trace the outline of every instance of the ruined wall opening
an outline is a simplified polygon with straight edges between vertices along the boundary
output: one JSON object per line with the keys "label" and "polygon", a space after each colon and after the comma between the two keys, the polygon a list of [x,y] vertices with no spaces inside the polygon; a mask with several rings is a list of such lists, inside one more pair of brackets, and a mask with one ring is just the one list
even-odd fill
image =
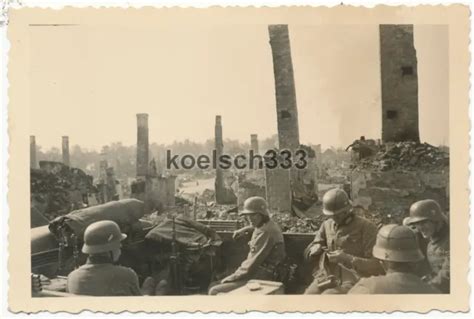
{"label": "ruined wall opening", "polygon": [[284,110],[280,112],[280,118],[284,119],[289,118],[291,118],[291,113],[288,111]]}

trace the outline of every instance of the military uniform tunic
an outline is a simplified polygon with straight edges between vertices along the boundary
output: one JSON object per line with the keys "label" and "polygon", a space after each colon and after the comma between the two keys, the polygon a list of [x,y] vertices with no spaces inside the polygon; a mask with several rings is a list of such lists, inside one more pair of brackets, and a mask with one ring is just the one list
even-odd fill
{"label": "military uniform tunic", "polygon": [[436,287],[444,293],[450,293],[450,255],[449,232],[449,226],[445,223],[442,228],[432,237],[427,247],[427,258],[431,268],[432,273],[430,277],[429,283]]}
{"label": "military uniform tunic", "polygon": [[260,227],[254,229],[251,239],[249,242],[249,252],[247,258],[231,276],[234,281],[251,277],[258,272],[266,271],[273,272],[274,268],[286,257],[283,234],[278,225],[274,221],[270,220]]}
{"label": "military uniform tunic", "polygon": [[[328,266],[330,273],[338,278],[340,282],[345,282],[345,290],[340,292],[345,292],[361,277],[383,274],[384,272],[378,260],[372,257],[372,249],[375,243],[377,229],[375,225],[369,221],[357,215],[349,215],[347,219],[340,225],[336,224],[333,219],[328,219],[322,224],[313,241],[306,250],[307,255],[310,248],[317,244],[327,248],[329,252],[340,250],[353,257],[352,261],[349,265],[329,264]],[[324,269],[318,269],[314,275],[315,281],[308,288],[306,293],[322,293],[316,288],[320,280],[324,280],[326,274]]]}
{"label": "military uniform tunic", "polygon": [[274,280],[274,274],[275,268],[279,263],[283,261],[286,256],[283,234],[278,225],[274,221],[270,220],[260,227],[254,228],[251,239],[248,244],[250,249],[247,257],[233,274],[227,277],[228,282],[224,283],[218,284],[210,289],[209,294],[213,295],[230,291],[238,288],[246,284],[248,280],[252,279],[269,280]]}
{"label": "military uniform tunic", "polygon": [[69,293],[80,295],[103,296],[136,296],[141,295],[137,274],[132,269],[125,267],[112,264],[109,259],[103,258],[92,260],[89,258],[87,263],[70,273],[68,277],[67,285],[67,289]]}
{"label": "military uniform tunic", "polygon": [[347,293],[352,294],[433,294],[440,293],[440,291],[428,284],[424,282],[417,276],[413,274],[404,272],[390,272],[383,276],[376,276],[367,278],[363,278]]}

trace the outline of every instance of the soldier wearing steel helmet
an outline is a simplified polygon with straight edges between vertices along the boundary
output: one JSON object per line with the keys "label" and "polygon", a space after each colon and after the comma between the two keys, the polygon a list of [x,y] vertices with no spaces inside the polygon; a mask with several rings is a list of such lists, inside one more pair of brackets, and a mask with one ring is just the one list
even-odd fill
{"label": "soldier wearing steel helmet", "polygon": [[121,254],[121,243],[127,236],[121,232],[119,227],[114,221],[100,221],[92,224],[87,227],[84,234],[84,244],[82,248],[82,252],[89,255],[86,264],[80,267],[69,274],[67,282],[67,291],[73,294],[97,296],[128,296],[141,295],[137,274],[131,269],[113,264],[117,262]]}
{"label": "soldier wearing steel helmet", "polygon": [[431,274],[424,278],[426,281],[436,287],[444,293],[450,293],[450,255],[449,232],[449,227],[446,216],[442,212],[440,205],[434,200],[428,199],[415,202],[410,208],[410,215],[405,221],[406,224],[414,227],[421,233],[424,238],[429,240],[426,250],[426,256],[431,269]]}
{"label": "soldier wearing steel helmet", "polygon": [[323,213],[330,218],[322,224],[313,241],[305,250],[304,254],[306,259],[319,261],[314,274],[314,280],[306,289],[305,294],[342,294],[347,292],[361,277],[382,274],[383,270],[377,260],[373,258],[372,252],[377,232],[376,226],[371,222],[355,214],[347,193],[343,189],[336,188],[327,191],[323,197]]}
{"label": "soldier wearing steel helmet", "polygon": [[347,293],[352,294],[429,294],[440,293],[440,291],[427,283],[422,281],[415,273],[418,262],[422,261],[425,257],[419,247],[416,235],[409,227],[392,224],[382,227],[378,233],[376,243],[373,249],[373,256],[381,261],[386,274],[381,276],[375,276],[368,278],[363,278]]}
{"label": "soldier wearing steel helmet", "polygon": [[276,268],[286,257],[284,241],[282,232],[278,225],[270,218],[268,206],[266,200],[261,197],[250,197],[244,203],[244,209],[240,214],[246,216],[251,225],[234,232],[233,238],[237,239],[252,230],[252,237],[248,244],[250,248],[247,258],[242,263],[238,269],[232,274],[223,279],[220,283],[210,288],[209,295],[216,295],[220,293],[225,293],[240,287],[246,284],[248,280],[252,279],[269,280],[274,280],[274,275]]}

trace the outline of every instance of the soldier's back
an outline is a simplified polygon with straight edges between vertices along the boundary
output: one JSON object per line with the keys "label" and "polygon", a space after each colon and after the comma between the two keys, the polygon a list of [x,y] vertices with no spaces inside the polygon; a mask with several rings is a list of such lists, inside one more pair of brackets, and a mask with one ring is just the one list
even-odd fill
{"label": "soldier's back", "polygon": [[93,264],[87,263],[69,274],[67,287],[69,293],[80,295],[103,296],[129,296],[140,295],[140,293],[137,274],[132,269],[107,263]]}
{"label": "soldier's back", "polygon": [[396,272],[392,272],[382,276],[377,276],[361,279],[349,292],[349,294],[434,294],[441,293],[437,289],[424,282],[417,276],[410,273]]}

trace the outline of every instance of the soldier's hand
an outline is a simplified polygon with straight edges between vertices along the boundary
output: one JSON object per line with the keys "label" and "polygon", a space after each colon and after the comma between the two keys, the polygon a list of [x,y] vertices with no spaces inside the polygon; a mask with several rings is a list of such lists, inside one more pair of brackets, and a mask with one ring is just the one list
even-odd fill
{"label": "soldier's hand", "polygon": [[237,230],[233,232],[232,240],[236,240],[240,238],[244,235],[245,235],[246,231],[241,229],[242,230]]}
{"label": "soldier's hand", "polygon": [[212,240],[214,241],[219,239],[219,237],[216,231],[213,229],[209,227],[208,232],[208,237]]}
{"label": "soldier's hand", "polygon": [[234,281],[233,280],[233,278],[231,274],[230,276],[228,276],[221,280],[221,282],[222,284],[230,282]]}
{"label": "soldier's hand", "polygon": [[337,251],[329,252],[327,254],[329,262],[334,263],[343,263],[349,259],[350,257],[349,255],[345,253],[341,250],[335,250]]}
{"label": "soldier's hand", "polygon": [[149,276],[144,281],[142,285],[141,290],[142,295],[148,296],[153,295],[155,291],[156,285],[155,279],[153,277]]}
{"label": "soldier's hand", "polygon": [[43,275],[40,275],[40,281],[42,286],[47,286],[51,284],[51,280],[47,277]]}
{"label": "soldier's hand", "polygon": [[35,292],[39,292],[42,290],[41,279],[40,281],[40,276],[35,274],[31,274],[32,291]]}
{"label": "soldier's hand", "polygon": [[320,255],[323,251],[322,246],[320,244],[316,244],[310,247],[309,246],[308,255],[307,253],[308,258]]}

